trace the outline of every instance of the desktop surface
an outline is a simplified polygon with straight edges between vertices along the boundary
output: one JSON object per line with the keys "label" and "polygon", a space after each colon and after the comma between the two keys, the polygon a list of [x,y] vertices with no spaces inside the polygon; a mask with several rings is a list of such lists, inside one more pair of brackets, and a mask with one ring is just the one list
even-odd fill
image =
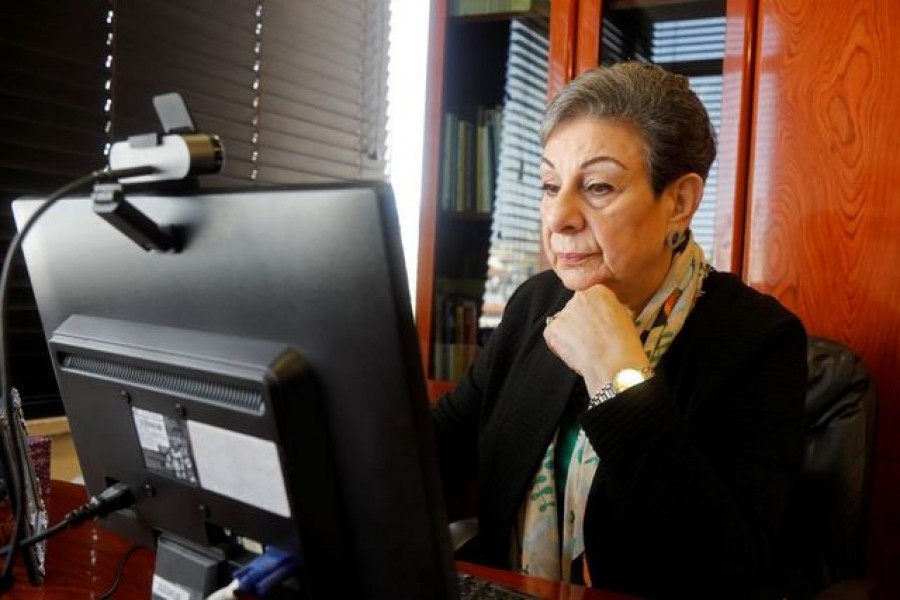
{"label": "desktop surface", "polygon": [[[15,585],[5,597],[12,599],[72,600],[97,598],[109,588],[115,579],[116,568],[121,559],[134,547],[133,543],[89,521],[76,529],[68,529],[48,541],[46,578],[43,587],[34,587],[29,584],[23,568],[17,563]],[[537,597],[561,600],[636,600],[632,596],[536,578],[467,563],[459,562],[456,567],[461,571]],[[139,547],[127,560],[119,583],[112,598],[119,600],[147,600],[150,596],[150,588],[154,567],[154,555],[150,549]],[[84,486],[53,480],[48,498],[51,525],[58,522],[66,513],[87,500]]]}
{"label": "desktop surface", "polygon": [[[88,522],[75,529],[68,529],[47,541],[46,579],[41,587],[31,586],[20,560],[15,564],[15,586],[6,592],[11,599],[75,600],[100,597],[114,582],[117,564],[135,544],[104,528],[95,522]],[[112,598],[149,600],[150,585],[154,567],[154,554],[150,548],[139,547],[128,559],[121,579]],[[60,521],[66,513],[87,501],[87,492],[82,485],[53,480],[46,498],[50,523],[54,524]]]}

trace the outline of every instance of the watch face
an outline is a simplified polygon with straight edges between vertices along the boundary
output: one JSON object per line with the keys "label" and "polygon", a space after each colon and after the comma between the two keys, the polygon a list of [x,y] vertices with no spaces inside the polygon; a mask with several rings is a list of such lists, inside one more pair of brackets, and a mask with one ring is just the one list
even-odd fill
{"label": "watch face", "polygon": [[625,390],[646,380],[646,378],[643,373],[639,370],[631,368],[620,370],[615,376],[613,382],[613,386],[617,393]]}

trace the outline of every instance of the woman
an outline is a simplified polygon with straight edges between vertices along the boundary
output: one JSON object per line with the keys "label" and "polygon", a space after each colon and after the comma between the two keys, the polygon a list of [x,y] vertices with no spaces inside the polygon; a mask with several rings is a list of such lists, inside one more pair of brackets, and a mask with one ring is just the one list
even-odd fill
{"label": "woman", "polygon": [[477,479],[479,535],[465,550],[466,559],[537,575],[655,597],[726,597],[774,588],[780,534],[801,459],[801,415],[806,379],[806,335],[798,319],[771,298],[746,287],[733,275],[712,271],[689,231],[715,151],[714,135],[705,109],[684,78],[650,65],[623,63],[590,71],[570,83],[549,105],[542,126],[542,244],[552,269],[530,278],[510,299],[500,326],[457,388],[438,402],[434,415],[445,490],[452,496]]}

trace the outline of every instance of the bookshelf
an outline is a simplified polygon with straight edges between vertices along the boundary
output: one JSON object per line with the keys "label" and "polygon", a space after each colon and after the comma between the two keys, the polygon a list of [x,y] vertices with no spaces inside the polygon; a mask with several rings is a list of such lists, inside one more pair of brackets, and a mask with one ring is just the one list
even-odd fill
{"label": "bookshelf", "polygon": [[[526,160],[510,152],[539,155],[535,116],[522,120],[520,107],[512,115],[509,109],[528,102],[528,93],[537,97],[541,112],[546,94],[546,56],[543,65],[531,65],[524,82],[509,78],[520,70],[521,54],[531,55],[531,48],[519,47],[536,35],[539,46],[546,46],[549,0],[494,2],[490,12],[485,12],[486,3],[469,3],[450,0],[433,2],[427,88],[426,124],[416,317],[421,351],[432,400],[452,388],[479,351],[497,320],[485,317],[485,298],[491,310],[502,310],[504,298],[496,301],[497,268],[492,267],[501,237],[522,237],[502,228],[497,216],[510,214],[509,204],[528,207],[530,221],[538,219],[539,186],[522,172],[536,174],[535,157]],[[532,250],[518,255],[538,256],[539,237],[531,236]],[[535,138],[520,143],[518,130],[524,128]],[[508,246],[500,249],[508,255]]]}

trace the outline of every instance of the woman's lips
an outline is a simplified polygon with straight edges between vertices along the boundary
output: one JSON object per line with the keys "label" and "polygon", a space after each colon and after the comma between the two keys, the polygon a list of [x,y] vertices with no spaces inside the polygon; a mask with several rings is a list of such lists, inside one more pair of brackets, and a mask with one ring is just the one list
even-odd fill
{"label": "woman's lips", "polygon": [[564,266],[577,266],[582,264],[592,257],[594,254],[584,253],[556,253],[557,262]]}

